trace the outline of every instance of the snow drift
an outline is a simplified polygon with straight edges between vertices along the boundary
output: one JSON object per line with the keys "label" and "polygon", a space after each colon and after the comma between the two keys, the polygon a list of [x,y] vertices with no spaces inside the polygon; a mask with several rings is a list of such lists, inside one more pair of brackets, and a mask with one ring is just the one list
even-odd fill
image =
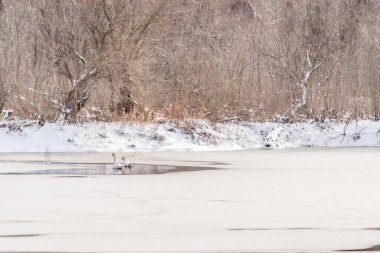
{"label": "snow drift", "polygon": [[176,150],[191,150],[195,151],[208,150],[228,150],[264,148],[315,147],[337,147],[380,146],[380,122],[363,120],[350,123],[336,123],[330,122],[322,124],[313,122],[288,124],[272,123],[221,123],[213,124],[206,121],[190,119],[182,122],[166,122],[141,124],[135,123],[86,123],[78,124],[46,123],[42,128],[37,124],[11,131],[4,123],[0,123],[0,152],[59,152],[82,151],[122,151],[149,150],[153,151]]}

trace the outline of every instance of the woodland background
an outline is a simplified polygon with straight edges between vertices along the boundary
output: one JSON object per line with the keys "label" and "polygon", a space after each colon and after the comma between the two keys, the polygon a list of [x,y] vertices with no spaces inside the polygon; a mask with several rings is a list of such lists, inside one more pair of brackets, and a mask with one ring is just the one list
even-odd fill
{"label": "woodland background", "polygon": [[14,115],[27,118],[43,117],[49,120],[64,119],[68,121],[88,120],[124,120],[147,121],[160,117],[179,119],[188,117],[205,118],[215,121],[234,119],[262,121],[269,120],[287,122],[309,119],[318,120],[351,118],[380,120],[380,0],[151,0],[0,0],[0,110],[11,109]]}

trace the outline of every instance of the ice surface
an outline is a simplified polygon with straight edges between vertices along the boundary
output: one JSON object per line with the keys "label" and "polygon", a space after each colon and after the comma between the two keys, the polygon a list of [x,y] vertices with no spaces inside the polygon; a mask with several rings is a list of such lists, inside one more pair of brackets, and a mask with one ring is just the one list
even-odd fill
{"label": "ice surface", "polygon": [[[199,171],[156,175],[92,176],[76,178],[47,175],[0,175],[0,251],[61,251],[69,252],[84,251],[88,252],[169,251],[324,251],[347,249],[362,249],[380,244],[380,149],[374,148],[351,149],[267,150],[215,152],[171,152],[143,153],[131,158],[132,162],[219,167],[219,170]],[[4,154],[0,155],[0,171],[26,171],[38,168],[38,162],[44,158],[44,154]],[[111,153],[83,153],[79,154],[50,154],[51,164],[43,165],[56,170],[56,162],[112,162]]]}

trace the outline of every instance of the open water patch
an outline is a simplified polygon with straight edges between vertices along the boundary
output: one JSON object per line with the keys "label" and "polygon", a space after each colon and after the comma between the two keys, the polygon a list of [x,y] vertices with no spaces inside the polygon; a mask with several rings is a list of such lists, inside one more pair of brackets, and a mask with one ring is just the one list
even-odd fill
{"label": "open water patch", "polygon": [[[134,164],[131,168],[117,169],[112,169],[112,164],[78,163],[62,163],[42,164],[41,162],[41,167],[45,167],[46,169],[16,171],[14,172],[10,171],[2,172],[0,170],[0,175],[53,175],[58,177],[67,178],[82,178],[87,176],[96,175],[149,175],[173,173],[188,172],[204,171],[209,170],[217,170],[220,168],[212,167],[181,166],[158,165]],[[24,163],[27,165],[28,163]]]}
{"label": "open water patch", "polygon": [[11,234],[1,235],[0,233],[0,238],[19,238],[34,237],[39,237],[45,235],[43,234]]}
{"label": "open water patch", "polygon": [[341,252],[366,252],[373,251],[380,252],[380,245],[376,245],[368,248],[360,249],[341,250]]}

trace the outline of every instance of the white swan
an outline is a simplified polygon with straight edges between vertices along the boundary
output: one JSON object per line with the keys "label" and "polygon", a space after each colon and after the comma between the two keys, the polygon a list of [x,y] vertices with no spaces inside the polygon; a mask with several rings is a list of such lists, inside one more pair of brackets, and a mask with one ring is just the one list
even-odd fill
{"label": "white swan", "polygon": [[112,169],[115,170],[123,170],[124,166],[123,164],[117,163],[116,162],[116,157],[115,153],[112,153],[113,158],[114,156],[114,161]]}
{"label": "white swan", "polygon": [[124,156],[121,158],[124,164],[122,165],[126,168],[128,168],[129,172],[131,170],[132,166],[132,164],[126,160],[126,159]]}

